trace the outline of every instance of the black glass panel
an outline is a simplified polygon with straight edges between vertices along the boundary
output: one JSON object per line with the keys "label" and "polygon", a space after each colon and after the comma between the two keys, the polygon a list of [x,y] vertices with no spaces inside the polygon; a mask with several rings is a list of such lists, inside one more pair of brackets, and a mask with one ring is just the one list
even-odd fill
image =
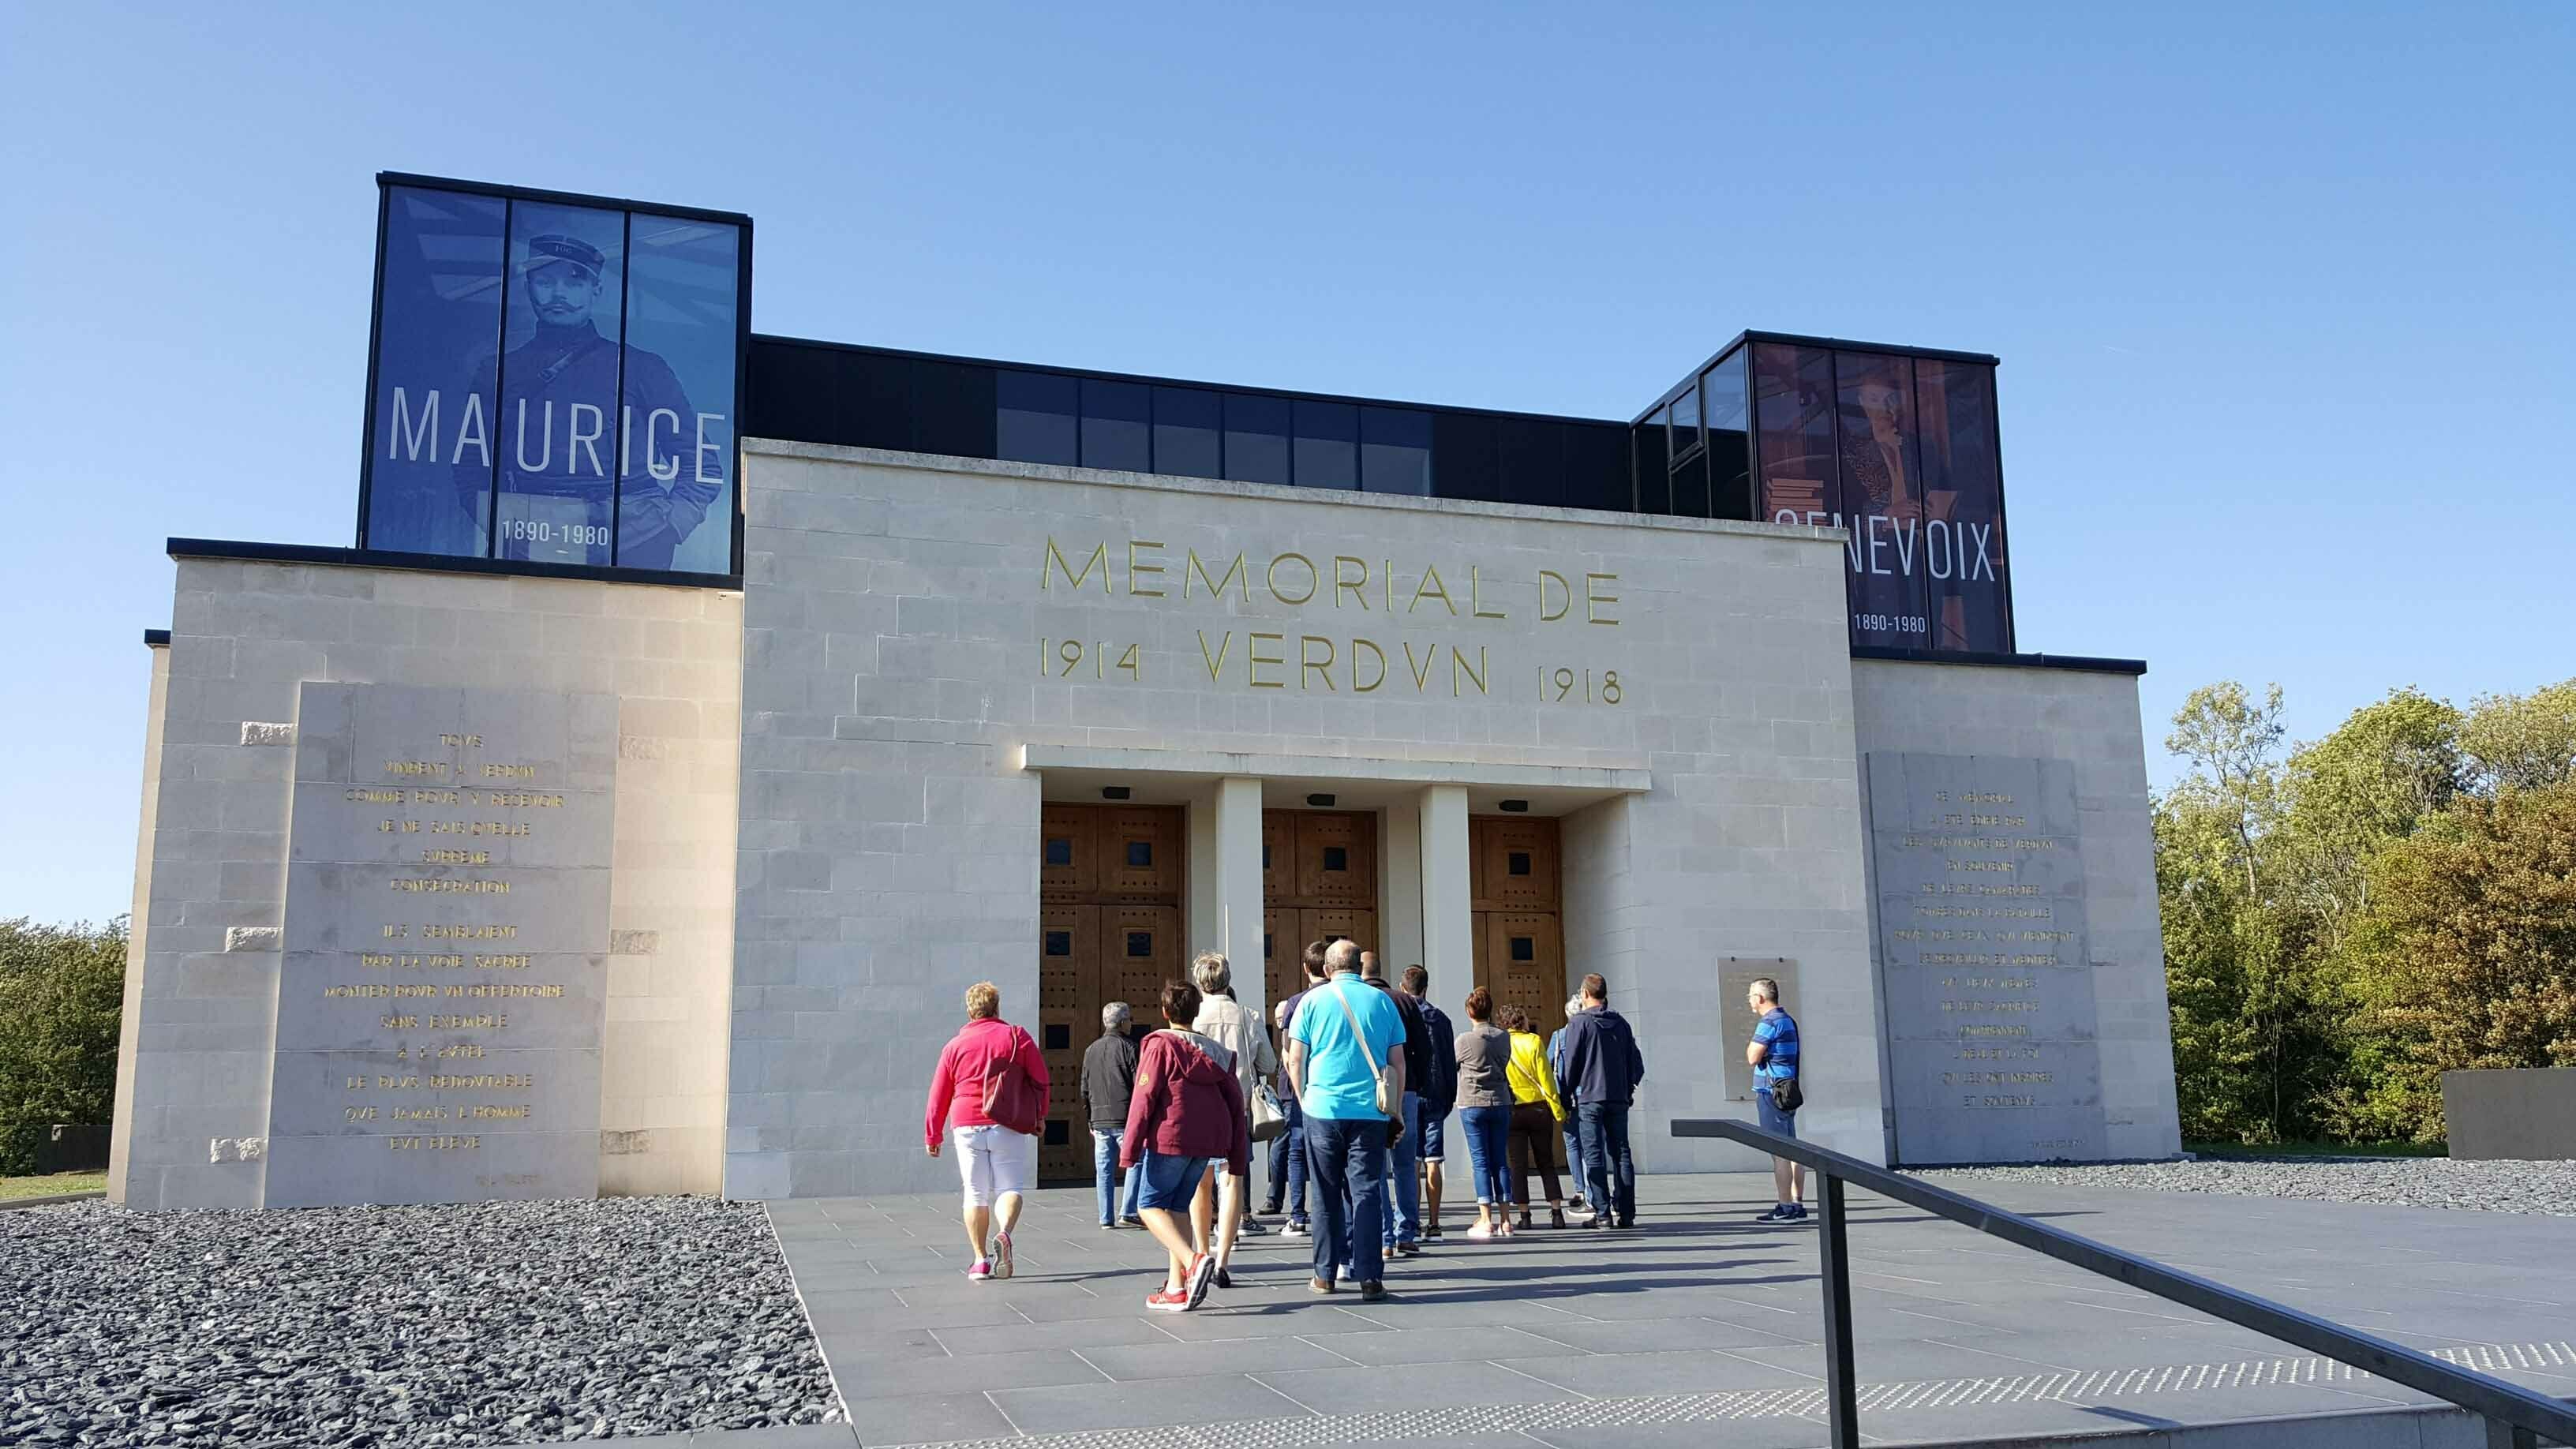
{"label": "black glass panel", "polygon": [[1563,502],[1563,425],[1549,420],[1505,417],[1494,420],[1501,501],[1555,507]]}
{"label": "black glass panel", "polygon": [[1081,463],[1087,467],[1143,472],[1151,470],[1151,392],[1145,385],[1086,379],[1081,382]]}
{"label": "black glass panel", "polygon": [[912,363],[913,438],[906,446],[931,453],[974,458],[996,457],[998,372],[991,367],[919,359]]}
{"label": "black glass panel", "polygon": [[1843,507],[1840,494],[1831,352],[1763,342],[1752,347],[1752,376],[1762,519],[1781,523],[1840,524]]}
{"label": "black glass panel", "polygon": [[1849,530],[1851,637],[1855,644],[1926,647],[1929,635],[1923,533],[1920,432],[1915,419],[1912,359],[1884,354],[1835,353],[1843,523]]}
{"label": "black glass panel", "polygon": [[1151,931],[1131,931],[1126,933],[1125,951],[1128,958],[1149,958],[1153,953],[1153,940]]}
{"label": "black glass panel", "polygon": [[1044,1137],[1044,1144],[1048,1146],[1063,1146],[1069,1142],[1070,1123],[1063,1119],[1048,1119],[1045,1124]]}
{"label": "black glass panel", "polygon": [[1354,405],[1300,400],[1294,404],[1294,481],[1298,486],[1349,490],[1358,488],[1358,410]]}
{"label": "black glass panel", "polygon": [[1663,515],[1671,512],[1670,478],[1667,425],[1663,409],[1658,411],[1632,430],[1635,450],[1636,510],[1643,513]]}
{"label": "black glass panel", "polygon": [[1070,1026],[1058,1023],[1048,1023],[1043,1026],[1044,1050],[1065,1050],[1070,1048]]}
{"label": "black glass panel", "polygon": [[1071,932],[1050,930],[1044,933],[1043,954],[1052,957],[1071,956]]}
{"label": "black glass panel", "polygon": [[1532,856],[1529,852],[1514,851],[1507,854],[1507,873],[1513,876],[1527,876],[1532,874]]}
{"label": "black glass panel", "polygon": [[486,532],[492,504],[497,408],[491,369],[510,285],[504,200],[395,187],[387,193],[376,368],[365,540],[371,548],[477,557],[488,553]]}
{"label": "black glass panel", "polygon": [[1436,497],[1502,502],[1501,483],[1497,471],[1495,419],[1484,415],[1444,412],[1433,414]]}
{"label": "black glass panel", "polygon": [[1152,389],[1153,472],[1204,478],[1222,477],[1222,411],[1220,394],[1193,389],[1159,387]]}
{"label": "black glass panel", "polygon": [[1334,846],[1326,846],[1322,853],[1322,868],[1328,872],[1339,872],[1346,871],[1348,867],[1348,855],[1346,847]]}
{"label": "black glass panel", "polygon": [[1048,837],[1044,840],[1043,851],[1044,864],[1051,866],[1066,866],[1072,863],[1072,841],[1066,837]]}
{"label": "black glass panel", "polygon": [[1754,517],[1750,470],[1749,413],[1745,353],[1741,348],[1703,374],[1702,387],[1712,518],[1749,519]]}
{"label": "black glass panel", "polygon": [[1077,429],[1079,387],[1074,377],[1004,370],[996,373],[996,457],[1006,460],[1073,465],[1079,458]]}
{"label": "black glass panel", "polygon": [[617,457],[626,220],[619,212],[518,201],[511,205],[510,260],[516,286],[506,300],[494,439],[499,484],[494,519],[494,552],[498,557],[569,564],[611,563],[613,464]]}
{"label": "black glass panel", "polygon": [[1565,441],[1565,505],[1575,507],[1629,511],[1635,508],[1635,484],[1631,475],[1629,429],[1620,425],[1566,424],[1563,429]]}
{"label": "black glass panel", "polygon": [[630,261],[624,305],[626,351],[621,386],[617,562],[623,566],[722,574],[732,566],[733,470],[738,331],[736,309],[742,239],[739,227],[639,212],[629,218]]}
{"label": "black glass panel", "polygon": [[1684,389],[1670,404],[1667,415],[1671,433],[1669,445],[1673,457],[1678,459],[1701,446],[1701,405],[1696,381]]}
{"label": "black glass panel", "polygon": [[1432,492],[1432,427],[1430,414],[1408,410],[1364,407],[1359,410],[1360,434],[1360,487],[1367,492],[1427,496]]}
{"label": "black glass panel", "polygon": [[1509,958],[1516,962],[1535,961],[1535,942],[1533,937],[1525,936],[1511,936],[1509,940]]}
{"label": "black glass panel", "polygon": [[1148,868],[1153,864],[1153,847],[1150,841],[1133,840],[1125,842],[1125,855],[1127,865],[1132,868]]}
{"label": "black glass panel", "polygon": [[1224,477],[1231,480],[1285,484],[1291,482],[1289,437],[1291,408],[1287,399],[1244,394],[1225,394],[1223,401],[1224,428]]}

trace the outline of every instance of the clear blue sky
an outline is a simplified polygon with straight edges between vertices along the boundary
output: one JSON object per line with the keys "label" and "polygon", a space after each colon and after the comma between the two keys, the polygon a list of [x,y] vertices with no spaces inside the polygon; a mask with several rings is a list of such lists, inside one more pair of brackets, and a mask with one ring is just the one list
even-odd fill
{"label": "clear blue sky", "polygon": [[2162,722],[2191,686],[2225,677],[2283,682],[2302,736],[2403,682],[2458,699],[2575,675],[2576,6],[2526,5],[1406,7],[569,6],[16,6],[0,39],[11,199],[0,388],[14,534],[0,621],[10,780],[0,841],[0,916],[105,917],[127,908],[148,662],[138,634],[170,618],[169,535],[341,544],[352,538],[377,171],[390,168],[740,209],[758,218],[757,329],[1087,367],[1622,418],[1746,326],[1998,353],[2020,637],[2025,649],[2143,657],[2152,769],[2163,780]]}

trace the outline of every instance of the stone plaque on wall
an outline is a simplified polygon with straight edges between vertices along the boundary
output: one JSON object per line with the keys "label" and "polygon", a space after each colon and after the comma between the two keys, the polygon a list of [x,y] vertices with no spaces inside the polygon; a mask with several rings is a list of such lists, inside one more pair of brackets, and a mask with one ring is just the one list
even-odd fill
{"label": "stone plaque on wall", "polygon": [[2086,932],[2085,887],[2071,761],[1872,752],[1867,758],[1872,858],[1877,892],[1879,967],[1888,1036],[1897,1160],[1908,1165],[2100,1158],[2107,1153],[2095,1000]]}
{"label": "stone plaque on wall", "polygon": [[265,1198],[268,1207],[595,1197],[616,733],[616,703],[610,696],[305,682],[300,692]]}

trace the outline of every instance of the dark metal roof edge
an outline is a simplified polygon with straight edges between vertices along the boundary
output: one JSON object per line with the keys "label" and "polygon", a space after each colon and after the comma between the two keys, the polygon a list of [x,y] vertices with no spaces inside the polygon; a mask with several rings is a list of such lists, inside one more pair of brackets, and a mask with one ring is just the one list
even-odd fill
{"label": "dark metal roof edge", "polygon": [[651,569],[574,565],[534,561],[471,558],[344,547],[215,540],[173,537],[167,540],[166,551],[170,557],[281,563],[300,563],[438,573],[549,578],[659,586],[740,590],[744,583],[739,575],[711,575]]}
{"label": "dark metal roof edge", "polygon": [[1270,386],[1119,372],[1111,370],[979,357],[757,332],[751,336],[755,345],[764,343],[1098,379],[1118,382],[1208,391],[1248,393],[1299,400],[1442,412],[1612,428],[1630,426],[1616,419],[1540,413],[1453,404],[1319,392]]}
{"label": "dark metal roof edge", "polygon": [[605,207],[751,227],[754,221],[748,214],[711,208],[655,202],[394,171],[383,171],[375,176],[379,187],[404,186],[453,191],[566,205]]}
{"label": "dark metal roof edge", "polygon": [[145,628],[143,632],[143,643],[148,648],[167,648],[171,640],[171,630],[156,628]]}
{"label": "dark metal roof edge", "polygon": [[2149,670],[2144,660],[2035,653],[1953,652],[1918,650],[1886,646],[1852,645],[1849,654],[1856,660],[2063,670],[2123,674],[2142,677]]}
{"label": "dark metal roof edge", "polygon": [[1630,427],[1641,425],[1699,377],[1740,348],[1752,343],[1773,343],[1981,364],[2000,368],[2001,359],[1991,354],[1753,330],[1740,332],[1715,353],[1690,370],[1631,421]]}

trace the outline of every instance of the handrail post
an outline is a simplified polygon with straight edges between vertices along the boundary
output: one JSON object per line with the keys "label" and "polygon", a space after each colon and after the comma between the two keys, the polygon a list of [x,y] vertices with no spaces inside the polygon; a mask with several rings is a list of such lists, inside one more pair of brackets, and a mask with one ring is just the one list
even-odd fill
{"label": "handrail post", "polygon": [[1827,1386],[1829,1441],[1833,1449],[1860,1449],[1851,1314],[1850,1277],[1843,1182],[1838,1176],[1819,1170],[1816,1177],[1822,1219],[1819,1240],[1819,1263],[1824,1295],[1824,1349]]}
{"label": "handrail post", "polygon": [[2537,1438],[2533,1431],[2490,1417],[2485,1419],[2486,1437],[2489,1449],[2535,1449]]}

